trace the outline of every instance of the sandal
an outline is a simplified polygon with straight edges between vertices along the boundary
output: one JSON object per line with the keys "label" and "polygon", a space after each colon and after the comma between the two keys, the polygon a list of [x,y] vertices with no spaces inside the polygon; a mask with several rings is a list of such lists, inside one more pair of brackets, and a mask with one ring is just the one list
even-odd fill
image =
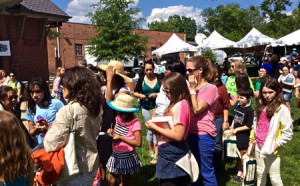
{"label": "sandal", "polygon": [[154,157],[149,163],[152,165],[156,165],[157,161],[157,158]]}

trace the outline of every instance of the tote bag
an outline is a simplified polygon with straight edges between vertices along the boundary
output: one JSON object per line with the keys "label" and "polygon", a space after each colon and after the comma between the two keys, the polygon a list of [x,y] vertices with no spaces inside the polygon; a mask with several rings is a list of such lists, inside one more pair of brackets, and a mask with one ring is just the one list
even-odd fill
{"label": "tote bag", "polygon": [[[59,180],[57,181],[60,182],[66,180],[71,177],[79,173],[79,169],[77,160],[76,156],[75,143],[75,133],[74,129],[75,121],[74,123],[75,117],[74,119],[74,114],[72,114],[73,116],[70,130],[68,142],[66,146],[64,148],[64,153],[65,165],[62,172]],[[70,113],[74,113],[73,111]],[[72,106],[71,107],[72,109]]]}
{"label": "tote bag", "polygon": [[246,186],[255,185],[256,181],[256,162],[255,157],[251,156],[249,156],[245,154],[243,157],[244,161],[243,165],[244,179],[243,185]]}
{"label": "tote bag", "polygon": [[240,158],[240,153],[237,147],[236,140],[236,136],[234,135],[230,135],[230,131],[228,130],[226,131],[224,131],[223,138],[223,145],[224,159],[231,159]]}

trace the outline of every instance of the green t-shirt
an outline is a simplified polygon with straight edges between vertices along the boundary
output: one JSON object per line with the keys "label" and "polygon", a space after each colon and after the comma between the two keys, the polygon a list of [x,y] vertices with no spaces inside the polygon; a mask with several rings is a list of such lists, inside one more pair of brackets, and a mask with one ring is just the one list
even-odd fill
{"label": "green t-shirt", "polygon": [[[227,92],[231,94],[229,95],[236,96],[237,94],[237,90],[235,80],[236,77],[233,75],[231,76],[227,79],[226,85],[227,91]],[[249,81],[251,89],[254,91],[255,91],[252,81],[249,76]]]}

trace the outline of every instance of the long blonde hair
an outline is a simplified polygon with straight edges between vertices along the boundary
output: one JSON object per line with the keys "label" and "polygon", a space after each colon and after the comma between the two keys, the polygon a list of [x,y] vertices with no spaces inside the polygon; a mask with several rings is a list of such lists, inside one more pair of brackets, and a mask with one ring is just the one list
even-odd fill
{"label": "long blonde hair", "polygon": [[33,161],[31,157],[31,151],[29,146],[28,146],[26,138],[24,132],[21,127],[21,124],[17,118],[12,114],[8,112],[4,111],[0,111],[0,153],[0,178],[4,178],[6,181],[11,182],[23,176],[28,176],[33,170]]}

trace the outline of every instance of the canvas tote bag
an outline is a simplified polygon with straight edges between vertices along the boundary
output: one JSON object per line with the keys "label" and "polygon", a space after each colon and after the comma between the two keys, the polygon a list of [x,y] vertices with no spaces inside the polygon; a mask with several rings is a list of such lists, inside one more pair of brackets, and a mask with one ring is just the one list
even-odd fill
{"label": "canvas tote bag", "polygon": [[75,133],[74,128],[76,128],[76,122],[74,122],[75,118],[74,117],[74,111],[72,106],[71,104],[70,110],[72,114],[72,122],[70,126],[70,130],[68,142],[64,148],[64,155],[65,165],[62,172],[59,180],[57,181],[60,182],[61,182],[68,179],[73,176],[79,173],[79,169],[77,160],[76,156],[75,143]]}

